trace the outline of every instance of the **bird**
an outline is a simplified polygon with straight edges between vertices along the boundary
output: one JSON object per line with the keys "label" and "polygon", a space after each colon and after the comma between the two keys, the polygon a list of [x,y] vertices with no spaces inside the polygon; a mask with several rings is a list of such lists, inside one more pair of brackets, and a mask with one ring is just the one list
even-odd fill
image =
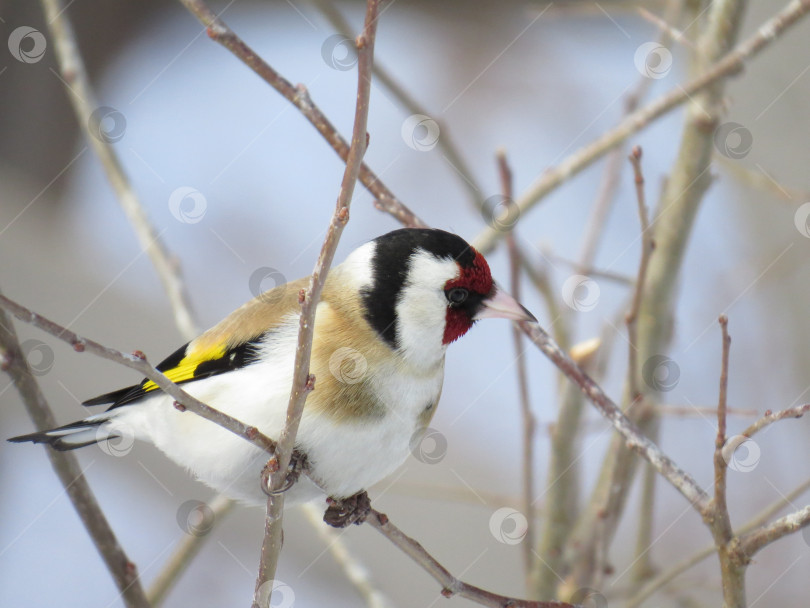
{"label": "bird", "polygon": [[[494,282],[486,259],[460,236],[439,229],[403,228],[380,236],[358,247],[328,273],[316,311],[310,368],[316,383],[306,402],[295,443],[292,482],[299,476],[295,466],[308,471],[285,492],[287,506],[327,496],[326,523],[338,527],[361,522],[370,508],[367,489],[400,467],[429,426],[441,396],[446,350],[480,319],[493,318],[536,322],[533,315]],[[156,368],[196,398],[277,440],[284,428],[293,375],[300,314],[299,291],[309,285],[309,276],[261,293],[162,361]],[[174,400],[149,379],[85,401],[86,406],[109,405],[105,412],[53,429],[11,438],[11,442],[44,443],[57,450],[69,450],[122,438],[150,441],[170,459],[219,492],[247,504],[265,505],[267,488],[259,478],[269,456],[259,448],[211,421],[174,407]]]}

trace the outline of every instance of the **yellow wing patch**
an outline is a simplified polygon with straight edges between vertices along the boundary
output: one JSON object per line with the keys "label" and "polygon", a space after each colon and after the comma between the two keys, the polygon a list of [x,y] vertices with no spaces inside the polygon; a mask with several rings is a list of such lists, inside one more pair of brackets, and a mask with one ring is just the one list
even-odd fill
{"label": "yellow wing patch", "polygon": [[[195,351],[187,355],[174,367],[163,372],[172,382],[179,383],[194,379],[194,375],[198,366],[202,363],[222,358],[227,353],[227,347],[225,343],[200,350],[199,352]],[[158,389],[158,385],[152,381],[147,381],[142,387],[143,392],[149,392]]]}

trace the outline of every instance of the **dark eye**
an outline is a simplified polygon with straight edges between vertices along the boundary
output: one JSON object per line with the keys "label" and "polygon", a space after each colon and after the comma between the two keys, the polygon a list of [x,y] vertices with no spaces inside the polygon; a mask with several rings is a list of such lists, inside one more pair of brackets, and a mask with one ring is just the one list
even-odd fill
{"label": "dark eye", "polygon": [[468,297],[469,293],[467,289],[461,288],[452,288],[446,292],[446,296],[451,305],[459,305],[466,301]]}

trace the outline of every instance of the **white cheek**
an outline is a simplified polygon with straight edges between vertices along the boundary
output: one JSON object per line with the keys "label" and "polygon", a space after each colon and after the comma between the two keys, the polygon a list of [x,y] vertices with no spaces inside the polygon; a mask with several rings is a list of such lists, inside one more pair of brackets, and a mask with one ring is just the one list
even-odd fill
{"label": "white cheek", "polygon": [[446,346],[443,342],[446,321],[447,303],[443,289],[447,281],[457,278],[459,271],[458,266],[454,260],[440,260],[431,254],[424,252],[418,252],[411,257],[408,281],[401,292],[396,308],[398,323],[398,343],[400,352],[411,364],[421,367],[433,367],[440,363],[445,354]]}

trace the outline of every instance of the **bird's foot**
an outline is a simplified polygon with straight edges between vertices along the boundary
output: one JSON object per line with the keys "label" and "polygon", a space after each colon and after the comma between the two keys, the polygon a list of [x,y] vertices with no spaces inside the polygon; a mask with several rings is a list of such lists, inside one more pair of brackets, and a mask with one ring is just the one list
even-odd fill
{"label": "bird's foot", "polygon": [[362,524],[368,516],[371,510],[371,505],[370,500],[366,491],[361,491],[347,498],[340,499],[332,497],[326,498],[329,505],[324,514],[324,522],[331,526],[338,528],[343,528],[353,524]]}
{"label": "bird's foot", "polygon": [[278,470],[278,462],[275,457],[270,459],[263,469],[261,478],[262,488],[265,494],[272,495],[282,494],[291,488],[299,479],[302,473],[307,471],[309,466],[306,454],[294,448],[291,458],[286,477],[283,486],[276,490],[270,490],[270,483],[272,474]]}

